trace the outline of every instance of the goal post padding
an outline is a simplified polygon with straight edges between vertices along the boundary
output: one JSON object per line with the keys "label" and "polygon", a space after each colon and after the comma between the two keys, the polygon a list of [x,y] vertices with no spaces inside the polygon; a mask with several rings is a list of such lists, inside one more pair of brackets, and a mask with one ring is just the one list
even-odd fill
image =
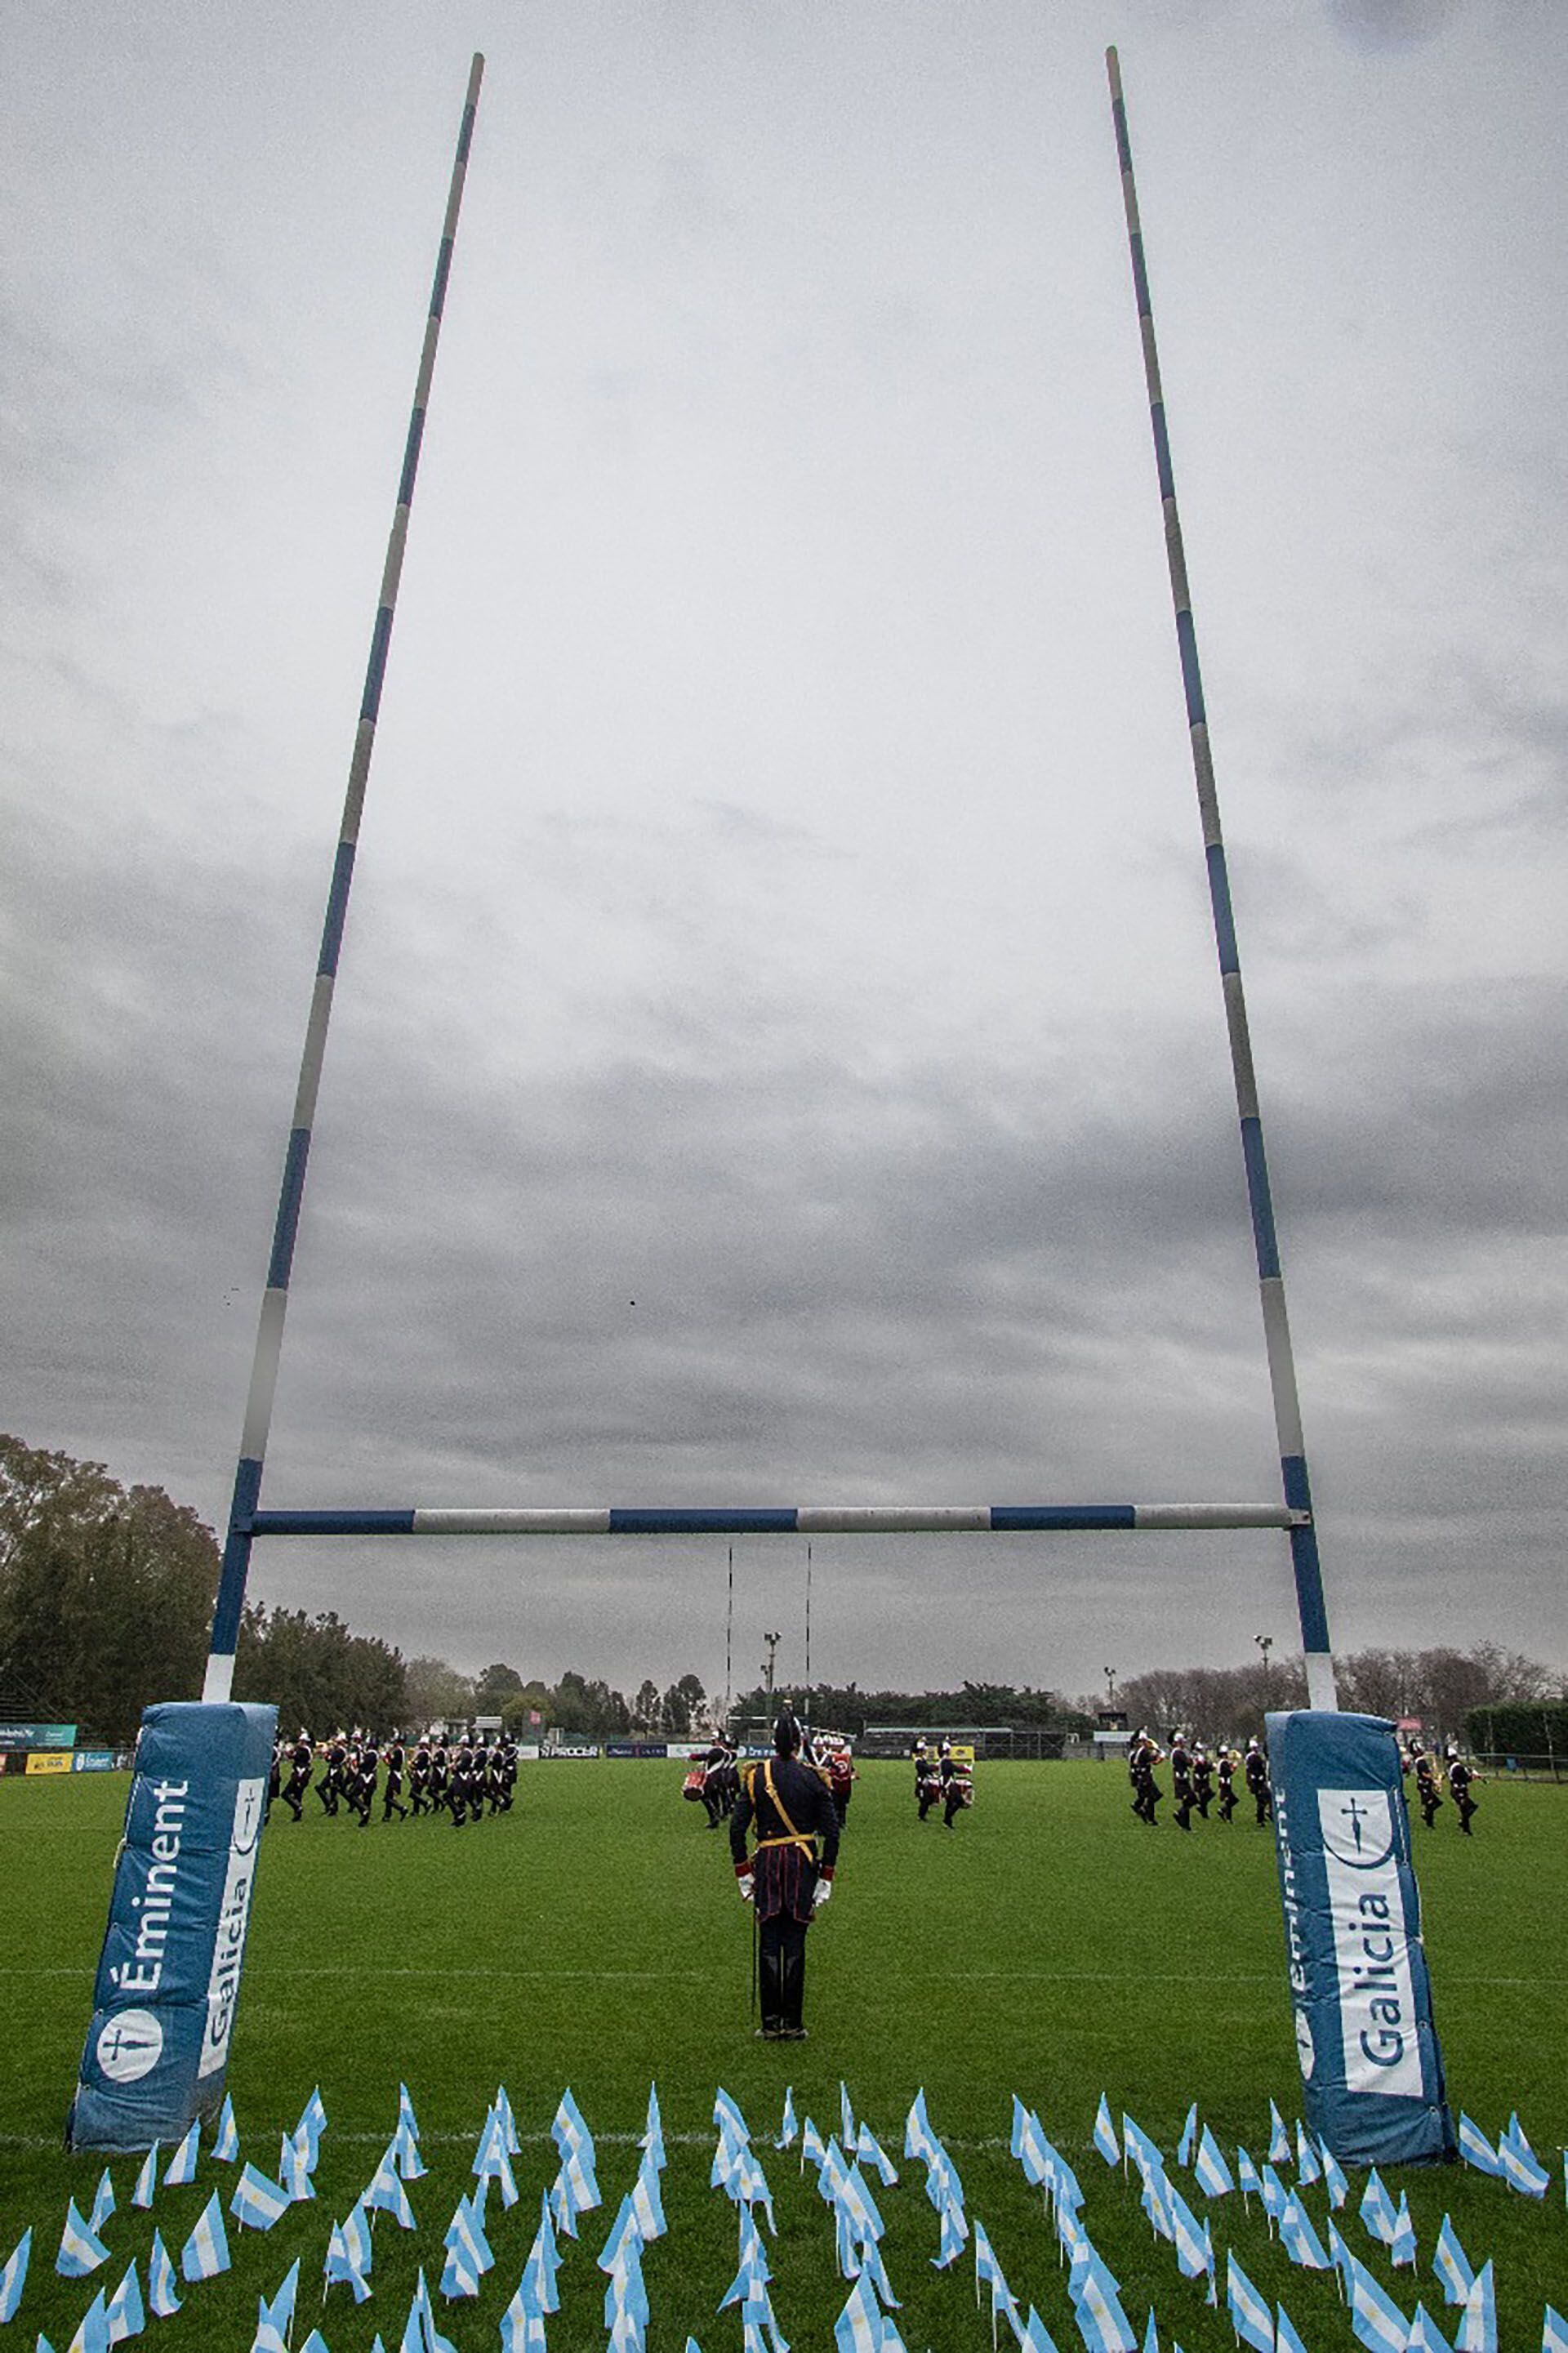
{"label": "goal post padding", "polygon": [[1446,2160],[1455,2155],[1455,2138],[1435,2026],[1395,1727],[1382,1717],[1306,1710],[1268,1715],[1267,1725],[1288,1962],[1307,2121],[1342,2163],[1378,2165]]}
{"label": "goal post padding", "polygon": [[66,2136],[71,2147],[130,2151],[176,2140],[221,2103],[264,1820],[276,1722],[276,1708],[266,1704],[172,1703],[150,1706],[143,1715],[87,2039]]}

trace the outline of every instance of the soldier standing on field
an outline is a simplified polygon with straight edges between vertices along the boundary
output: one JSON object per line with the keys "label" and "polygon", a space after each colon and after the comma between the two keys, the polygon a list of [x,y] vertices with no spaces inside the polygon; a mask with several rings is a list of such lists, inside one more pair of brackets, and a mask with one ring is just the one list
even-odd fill
{"label": "soldier standing on field", "polygon": [[1192,1759],[1192,1774],[1194,1796],[1200,1817],[1206,1820],[1214,1796],[1215,1765],[1202,1742],[1194,1742]]}
{"label": "soldier standing on field", "polygon": [[[730,1826],[731,1855],[742,1898],[754,1905],[759,1943],[762,2023],[757,2033],[765,2040],[804,2040],[803,2005],[806,1932],[816,1912],[830,1896],[840,1833],[838,1812],[820,1777],[800,1761],[801,1731],[793,1715],[786,1709],[774,1724],[773,1757],[747,1771]],[[754,1822],[757,1841],[754,1855],[747,1857],[746,1834]]]}
{"label": "soldier standing on field", "polygon": [[412,1814],[416,1817],[431,1809],[429,1797],[432,1766],[430,1737],[427,1732],[421,1736],[416,1746],[409,1773]]}
{"label": "soldier standing on field", "polygon": [[943,1760],[942,1778],[944,1813],[944,1826],[951,1831],[958,1812],[973,1804],[973,1787],[972,1769],[967,1763],[955,1759],[949,1754]]}
{"label": "soldier standing on field", "polygon": [[919,1818],[922,1822],[942,1796],[942,1784],[939,1768],[922,1743],[917,1756],[916,1794],[919,1806]]}
{"label": "soldier standing on field", "polygon": [[1257,1737],[1249,1739],[1245,1763],[1245,1777],[1247,1788],[1255,1801],[1257,1827],[1266,1827],[1272,1819],[1272,1799],[1267,1755]]}
{"label": "soldier standing on field", "polygon": [[325,1753],[325,1767],[321,1779],[317,1785],[317,1793],[329,1817],[335,1817],[344,1790],[344,1780],[348,1761],[348,1745],[341,1727],[331,1737]]}
{"label": "soldier standing on field", "polygon": [[444,1733],[437,1741],[432,1751],[429,1781],[430,1811],[437,1813],[446,1809],[449,1801],[451,1772],[451,1758]]}

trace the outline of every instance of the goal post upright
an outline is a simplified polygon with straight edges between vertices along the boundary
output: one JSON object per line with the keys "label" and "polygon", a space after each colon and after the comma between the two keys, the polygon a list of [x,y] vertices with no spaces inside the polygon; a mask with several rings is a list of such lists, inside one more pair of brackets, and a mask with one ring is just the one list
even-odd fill
{"label": "goal post upright", "polygon": [[395,510],[386,551],[282,1176],[270,1257],[258,1325],[202,1697],[207,1703],[228,1701],[279,1363],[290,1271],[359,831],[373,752],[415,485],[484,64],[482,53],[472,57],[426,324]]}
{"label": "goal post upright", "polygon": [[1119,58],[1113,46],[1106,58],[1179,652],[1255,1246],[1268,1371],[1285,1499],[1293,1514],[1289,1534],[1310,1708],[1336,1711],[1338,1701],[1283,1279],[1268,1176],[1193,612],[1176,495]]}

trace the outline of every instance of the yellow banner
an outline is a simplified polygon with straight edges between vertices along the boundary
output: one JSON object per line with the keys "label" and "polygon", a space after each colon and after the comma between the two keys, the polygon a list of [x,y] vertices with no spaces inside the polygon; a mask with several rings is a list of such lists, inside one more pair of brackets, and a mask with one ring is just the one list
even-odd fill
{"label": "yellow banner", "polygon": [[27,1755],[25,1770],[26,1775],[69,1774],[72,1765],[70,1751],[58,1751],[34,1752]]}
{"label": "yellow banner", "polygon": [[960,1744],[956,1743],[952,1745],[951,1755],[955,1763],[965,1763],[973,1766],[975,1760],[975,1750],[973,1744]]}

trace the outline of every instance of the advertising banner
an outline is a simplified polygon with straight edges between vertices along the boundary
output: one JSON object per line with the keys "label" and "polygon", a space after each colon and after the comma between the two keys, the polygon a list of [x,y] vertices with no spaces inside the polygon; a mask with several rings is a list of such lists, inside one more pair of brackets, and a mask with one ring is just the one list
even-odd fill
{"label": "advertising banner", "polygon": [[71,1769],[77,1772],[97,1772],[115,1769],[118,1762],[116,1752],[110,1750],[90,1749],[78,1749],[72,1752]]}
{"label": "advertising banner", "polygon": [[132,2151],[174,2140],[221,2103],[263,1822],[277,1711],[269,1705],[182,1704],[153,1705],[143,1715],[87,2040],[67,2134],[71,2147]]}
{"label": "advertising banner", "polygon": [[0,1751],[22,1751],[71,1748],[76,1741],[77,1728],[75,1725],[55,1725],[35,1722],[27,1723],[0,1720]]}
{"label": "advertising banner", "polygon": [[611,1758],[648,1758],[664,1759],[673,1753],[666,1743],[625,1740],[605,1742],[604,1748],[605,1757]]}
{"label": "advertising banner", "polygon": [[1268,1715],[1267,1727],[1289,1968],[1308,2124],[1343,2164],[1379,2166],[1452,2158],[1456,2143],[1435,2027],[1394,1726],[1384,1718],[1300,1710]]}
{"label": "advertising banner", "polygon": [[69,1774],[72,1767],[72,1753],[68,1750],[56,1750],[29,1753],[26,1757],[25,1771],[27,1776],[59,1774]]}

